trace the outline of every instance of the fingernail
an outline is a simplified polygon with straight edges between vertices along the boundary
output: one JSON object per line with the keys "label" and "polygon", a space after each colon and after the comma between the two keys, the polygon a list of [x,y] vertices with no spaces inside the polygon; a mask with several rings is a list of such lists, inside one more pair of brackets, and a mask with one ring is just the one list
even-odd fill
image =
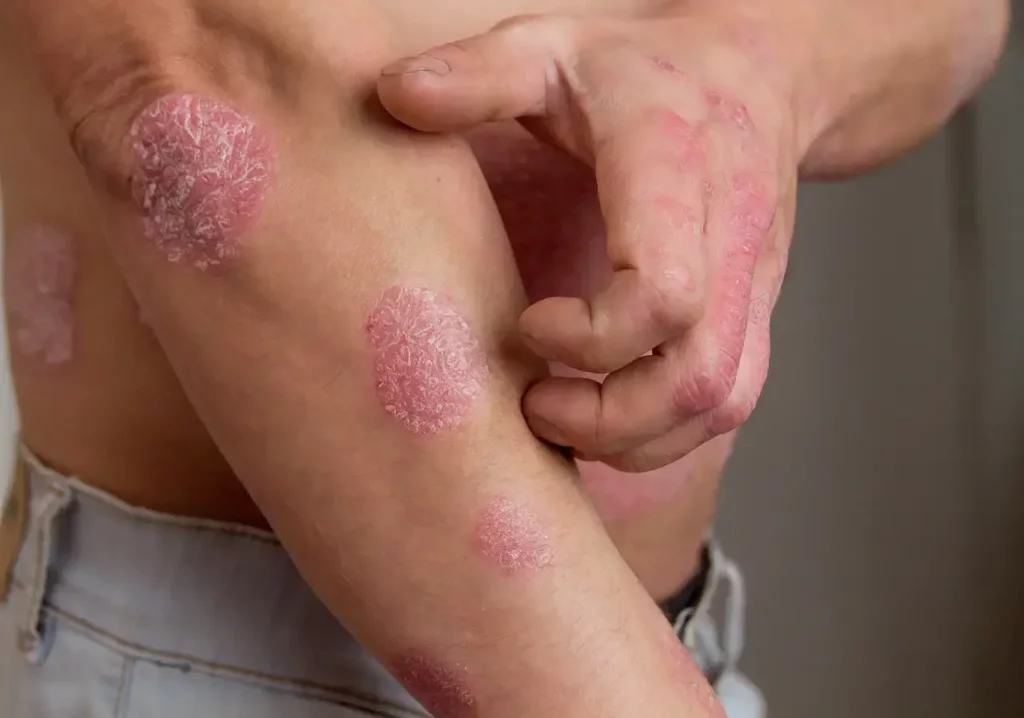
{"label": "fingernail", "polygon": [[449,74],[451,70],[450,64],[440,59],[429,55],[419,55],[419,56],[404,58],[388,65],[381,71],[381,76],[394,76],[418,72],[427,72],[441,76]]}

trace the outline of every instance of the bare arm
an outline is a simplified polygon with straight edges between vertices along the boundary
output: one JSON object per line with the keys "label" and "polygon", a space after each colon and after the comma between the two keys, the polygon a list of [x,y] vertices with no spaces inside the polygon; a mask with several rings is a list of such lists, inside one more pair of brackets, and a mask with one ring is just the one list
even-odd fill
{"label": "bare arm", "polygon": [[522,390],[541,370],[515,342],[515,322],[525,303],[506,240],[477,166],[461,140],[416,136],[385,121],[372,100],[373,82],[385,60],[400,53],[369,3],[291,4],[248,0],[186,3],[107,0],[73,5],[26,0],[15,7],[77,150],[110,212],[110,246],[194,403],[220,446],[323,601],[439,716],[720,716],[696,670],[615,550],[575,485],[570,463],[533,438],[519,413]]}

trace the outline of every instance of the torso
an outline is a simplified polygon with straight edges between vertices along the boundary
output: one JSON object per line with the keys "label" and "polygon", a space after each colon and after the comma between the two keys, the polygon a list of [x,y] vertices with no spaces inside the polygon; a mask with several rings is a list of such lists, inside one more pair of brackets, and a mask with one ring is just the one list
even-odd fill
{"label": "torso", "polygon": [[[11,357],[24,441],[46,461],[132,503],[167,512],[262,524],[262,519],[186,399],[155,336],[148,329],[103,242],[103,223],[84,177],[12,31],[0,22],[0,175],[3,185],[3,221],[5,233],[5,277]],[[497,126],[471,138],[505,219],[531,300],[558,294],[588,295],[607,276],[602,223],[589,169],[539,143],[515,125]],[[559,4],[513,0],[477,4],[454,0],[428,6],[403,0],[388,0],[379,4],[398,29],[426,47],[480,32],[507,16],[532,12],[594,12],[627,15],[655,3],[644,0],[560,0]],[[681,465],[662,471],[660,481],[625,499],[606,499],[613,503],[660,501],[662,494],[676,493],[689,469]],[[61,254],[59,238],[49,259],[37,260],[28,255],[35,226],[53,227],[69,236],[74,258]],[[614,477],[610,469],[584,465],[583,475],[599,495]],[[32,291],[58,294],[70,288],[71,304],[61,303],[61,296],[25,299]],[[70,315],[70,335],[60,326],[62,311]]]}

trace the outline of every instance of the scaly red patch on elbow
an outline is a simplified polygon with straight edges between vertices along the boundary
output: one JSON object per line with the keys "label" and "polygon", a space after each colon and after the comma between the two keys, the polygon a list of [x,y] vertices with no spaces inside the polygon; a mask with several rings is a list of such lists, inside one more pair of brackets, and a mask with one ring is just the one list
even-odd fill
{"label": "scaly red patch on elbow", "polygon": [[272,179],[275,155],[270,139],[255,120],[222,101],[197,95],[176,94],[162,97],[143,110],[130,130],[133,165],[130,182],[132,197],[144,212],[143,231],[171,262],[188,262],[202,271],[220,265],[238,253],[245,231],[258,214]]}
{"label": "scaly red patch on elbow", "polygon": [[365,326],[375,352],[376,394],[383,407],[406,428],[417,434],[433,434],[460,425],[483,392],[489,371],[485,354],[469,325],[450,299],[427,288],[397,285],[384,290],[372,309]]}
{"label": "scaly red patch on elbow", "polygon": [[535,512],[506,498],[499,498],[491,503],[484,511],[477,523],[474,538],[476,547],[480,554],[510,575],[541,569],[551,564],[553,559],[553,552],[547,533]]}
{"label": "scaly red patch on elbow", "polygon": [[407,689],[409,693],[437,718],[474,718],[477,714],[477,701],[467,686],[466,670],[459,666],[448,667],[436,659],[420,652],[409,652],[393,659],[389,665],[389,669],[398,681]]}

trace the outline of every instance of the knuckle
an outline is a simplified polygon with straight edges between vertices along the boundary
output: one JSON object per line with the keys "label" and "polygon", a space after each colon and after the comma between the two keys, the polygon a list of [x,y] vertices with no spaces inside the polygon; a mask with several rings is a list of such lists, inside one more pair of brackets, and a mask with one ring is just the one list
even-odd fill
{"label": "knuckle", "polygon": [[715,436],[733,431],[747,422],[752,415],[757,403],[759,392],[738,392],[721,405],[712,411],[712,416],[708,424],[710,436]]}
{"label": "knuckle", "polygon": [[752,368],[752,372],[747,375],[747,380],[740,386],[736,386],[726,401],[712,411],[708,427],[714,436],[735,430],[747,422],[752,416],[761,395],[768,372],[768,358],[766,350],[762,359],[758,358]]}
{"label": "knuckle", "polygon": [[695,367],[686,367],[679,375],[674,383],[672,395],[673,409],[677,415],[684,418],[723,404],[729,398],[737,379],[739,363],[739,358],[719,347],[713,347],[698,359]]}
{"label": "knuckle", "polygon": [[648,282],[650,298],[649,304],[651,322],[656,328],[669,333],[680,331],[691,327],[699,321],[705,311],[705,301],[702,283],[693,269],[685,265],[664,269],[653,279]]}

